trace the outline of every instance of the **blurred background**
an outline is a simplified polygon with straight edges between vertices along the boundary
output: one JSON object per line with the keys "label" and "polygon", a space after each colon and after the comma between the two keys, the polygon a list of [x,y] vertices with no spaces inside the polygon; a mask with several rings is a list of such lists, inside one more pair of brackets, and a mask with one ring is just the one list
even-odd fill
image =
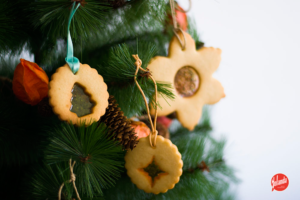
{"label": "blurred background", "polygon": [[[300,0],[192,0],[192,8],[188,15],[196,20],[199,33],[206,46],[218,47],[222,49],[222,62],[215,76],[223,85],[227,96],[217,104],[211,107],[211,113],[215,136],[225,136],[228,141],[225,154],[228,162],[238,170],[237,175],[242,181],[236,190],[238,199],[246,200],[261,199],[300,199],[299,187],[300,179],[299,167],[300,163],[300,122],[300,64],[299,60],[300,54],[300,28],[299,24],[300,14]],[[280,192],[276,191],[272,192],[271,179],[276,173],[283,173],[289,178],[289,187],[284,191]],[[189,0],[177,0],[183,8],[188,9]]]}

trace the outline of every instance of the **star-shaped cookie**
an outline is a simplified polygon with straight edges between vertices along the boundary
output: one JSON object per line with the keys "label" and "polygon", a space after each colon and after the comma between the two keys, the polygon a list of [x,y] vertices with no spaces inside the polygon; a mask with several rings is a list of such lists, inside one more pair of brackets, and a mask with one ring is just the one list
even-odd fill
{"label": "star-shaped cookie", "polygon": [[[186,40],[186,48],[183,50],[177,38],[173,37],[170,43],[168,57],[157,56],[152,59],[148,67],[154,79],[159,82],[171,83],[173,87],[172,91],[175,95],[175,100],[167,102],[162,96],[158,96],[158,102],[162,109],[158,108],[158,116],[165,116],[175,111],[179,120],[183,126],[192,131],[200,120],[202,113],[202,107],[206,104],[213,104],[218,102],[221,98],[225,97],[224,90],[220,82],[212,77],[212,75],[217,69],[220,63],[221,57],[221,49],[209,47],[211,48],[204,47],[198,50],[196,50],[195,42],[189,34],[184,32]],[[179,33],[179,37],[184,40],[183,35]],[[150,110],[153,115],[155,110]]]}

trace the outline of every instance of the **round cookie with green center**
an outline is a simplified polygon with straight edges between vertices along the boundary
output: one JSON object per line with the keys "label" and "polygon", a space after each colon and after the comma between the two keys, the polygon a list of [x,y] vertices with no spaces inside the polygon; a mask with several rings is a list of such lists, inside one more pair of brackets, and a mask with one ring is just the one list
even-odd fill
{"label": "round cookie with green center", "polygon": [[[89,125],[94,122],[99,120],[101,116],[105,114],[106,109],[108,105],[108,101],[109,95],[107,91],[107,86],[104,81],[102,76],[98,74],[97,70],[92,68],[86,64],[80,64],[80,68],[76,74],[73,74],[68,64],[66,64],[58,69],[52,76],[52,78],[49,84],[49,102],[52,107],[54,113],[57,114],[60,120],[65,121],[71,122],[78,125],[82,124]],[[83,90],[76,93],[77,97],[75,97],[74,88],[76,89],[77,86]],[[76,105],[76,109],[73,108],[72,100],[74,100],[73,103],[80,102],[79,104]],[[81,103],[81,102],[87,99],[87,103]],[[78,112],[78,110],[84,110],[84,112]],[[91,110],[86,111],[87,108]],[[84,108],[80,108],[81,105]]]}

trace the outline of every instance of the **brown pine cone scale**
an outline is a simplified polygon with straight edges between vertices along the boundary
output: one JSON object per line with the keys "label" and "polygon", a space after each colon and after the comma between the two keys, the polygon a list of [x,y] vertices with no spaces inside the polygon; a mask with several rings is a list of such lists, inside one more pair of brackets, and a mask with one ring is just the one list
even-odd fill
{"label": "brown pine cone scale", "polygon": [[131,122],[124,114],[121,110],[121,109],[118,105],[115,99],[111,94],[108,100],[109,102],[109,106],[107,107],[105,115],[103,115],[99,121],[99,123],[104,122],[109,129],[110,131],[109,136],[113,136],[112,137],[115,141],[119,141],[123,147],[123,148],[127,150],[135,148],[138,142],[138,138],[135,132],[134,133],[134,128],[131,127]]}

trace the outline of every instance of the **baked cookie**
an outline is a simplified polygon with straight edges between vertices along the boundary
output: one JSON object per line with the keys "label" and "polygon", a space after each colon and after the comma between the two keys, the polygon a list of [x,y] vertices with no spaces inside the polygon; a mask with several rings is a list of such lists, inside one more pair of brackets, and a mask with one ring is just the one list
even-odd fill
{"label": "baked cookie", "polygon": [[[80,64],[80,68],[76,74],[73,74],[68,64],[65,65],[57,69],[56,73],[53,74],[49,86],[49,102],[52,107],[54,113],[63,121],[70,121],[74,124],[78,125],[83,123],[89,125],[93,122],[99,120],[101,116],[105,114],[105,111],[108,105],[108,99],[109,95],[107,91],[107,86],[103,80],[102,76],[98,74],[97,70],[92,68],[86,64]],[[90,112],[82,112],[85,114],[80,114],[77,112],[71,110],[73,105],[72,104],[73,95],[72,94],[73,90],[81,94],[88,93],[90,102],[87,102]],[[80,104],[76,106],[80,106]]]}
{"label": "baked cookie", "polygon": [[151,147],[149,141],[149,137],[140,138],[137,146],[132,151],[128,150],[125,157],[125,168],[127,169],[127,173],[131,180],[138,188],[143,190],[148,193],[155,193],[153,194],[164,193],[168,190],[174,188],[175,184],[178,183],[182,172],[183,163],[181,159],[181,154],[179,153],[177,148],[170,140],[158,135],[156,141],[156,147]]}
{"label": "baked cookie", "polygon": [[[165,116],[175,111],[177,114],[178,119],[182,125],[192,131],[201,118],[203,105],[217,103],[221,98],[225,97],[224,90],[220,82],[212,77],[213,72],[218,68],[221,58],[221,50],[216,48],[210,48],[204,47],[198,50],[196,50],[195,42],[189,34],[184,32],[186,40],[186,47],[183,51],[178,39],[174,36],[171,41],[169,48],[169,53],[168,57],[164,57],[158,56],[153,58],[147,68],[150,70],[153,77],[157,82],[164,82],[171,83],[173,87],[172,91],[175,95],[175,100],[167,102],[162,96],[158,95],[158,101],[161,107],[158,111],[158,116]],[[182,34],[178,34],[182,41],[184,41]],[[154,114],[155,110],[153,108],[150,114]]]}

